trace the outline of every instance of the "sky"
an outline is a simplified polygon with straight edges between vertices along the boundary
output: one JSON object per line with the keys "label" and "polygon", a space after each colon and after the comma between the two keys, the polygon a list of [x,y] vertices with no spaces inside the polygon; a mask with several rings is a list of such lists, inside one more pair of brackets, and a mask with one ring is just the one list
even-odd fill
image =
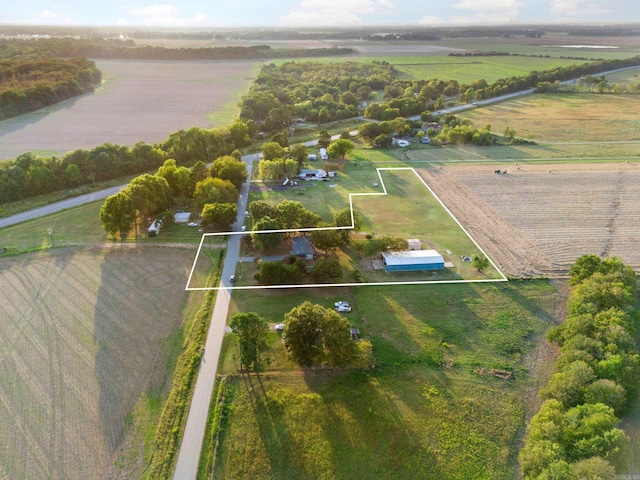
{"label": "sky", "polygon": [[190,0],[162,3],[149,0],[0,0],[0,24],[84,25],[101,26],[193,27],[202,28],[257,26],[281,27],[395,25],[438,26],[493,25],[540,23],[640,23],[640,0],[239,0]]}

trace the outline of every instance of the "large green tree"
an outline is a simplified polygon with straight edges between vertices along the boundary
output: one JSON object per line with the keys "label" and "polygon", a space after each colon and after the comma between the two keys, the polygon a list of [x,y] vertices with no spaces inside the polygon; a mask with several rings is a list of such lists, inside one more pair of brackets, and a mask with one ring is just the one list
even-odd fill
{"label": "large green tree", "polygon": [[237,215],[237,205],[230,203],[214,203],[212,204],[205,204],[202,211],[202,225],[207,226],[211,226],[218,231],[230,231],[232,224],[236,221]]}
{"label": "large green tree", "polygon": [[107,233],[113,237],[119,234],[121,238],[125,238],[131,227],[136,217],[136,212],[132,200],[126,192],[122,191],[107,197],[100,211],[100,219],[103,226]]}
{"label": "large green tree", "polygon": [[[280,245],[282,241],[281,233],[252,233],[251,237],[254,247],[263,252],[265,252]],[[264,216],[259,221],[254,224],[253,230],[256,231],[279,230],[281,228],[278,221],[268,216]]]}
{"label": "large green tree", "polygon": [[280,159],[284,157],[285,151],[283,147],[277,142],[265,142],[262,147],[263,160],[269,160]]}
{"label": "large green tree", "polygon": [[218,178],[213,178],[209,177],[197,184],[195,188],[194,199],[197,206],[201,208],[208,203],[236,203],[238,199],[239,195],[237,188],[229,181]]}
{"label": "large green tree", "polygon": [[311,241],[316,248],[324,252],[328,252],[344,244],[340,229],[336,231],[335,226],[324,222],[321,222],[317,224],[318,230],[313,230],[310,234]]}
{"label": "large green tree", "polygon": [[246,164],[237,160],[231,156],[223,156],[215,160],[212,164],[210,170],[211,176],[227,180],[234,184],[238,190],[248,177]]}
{"label": "large green tree", "polygon": [[300,365],[307,367],[324,364],[341,367],[348,365],[355,359],[356,351],[354,343],[351,339],[349,322],[343,316],[332,310],[307,301],[285,313],[283,337],[289,354],[294,361]]}
{"label": "large green tree", "polygon": [[268,324],[265,319],[255,312],[246,312],[234,315],[231,319],[229,325],[232,331],[237,337],[240,354],[241,365],[248,370],[260,368],[261,363],[260,358],[262,353],[268,349],[268,341],[267,341],[269,330]]}
{"label": "large green tree", "polygon": [[344,243],[347,243],[349,239],[349,235],[351,231],[359,232],[362,227],[362,219],[360,215],[357,211],[353,211],[353,219],[352,216],[352,209],[348,207],[338,211],[334,215],[334,222],[337,227],[341,227],[354,226],[353,230],[347,229],[343,229],[339,231]]}
{"label": "large green tree", "polygon": [[337,158],[344,159],[354,148],[354,143],[350,140],[340,138],[334,141],[329,145],[328,149],[328,153],[331,158]]}

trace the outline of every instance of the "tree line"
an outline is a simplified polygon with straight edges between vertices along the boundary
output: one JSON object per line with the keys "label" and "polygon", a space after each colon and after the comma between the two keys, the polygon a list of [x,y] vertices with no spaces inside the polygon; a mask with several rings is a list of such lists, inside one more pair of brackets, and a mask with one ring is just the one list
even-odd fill
{"label": "tree line", "polygon": [[0,60],[0,120],[6,119],[40,109],[68,99],[78,95],[90,92],[101,82],[101,74],[94,62],[83,58],[75,58],[68,60],[46,58],[33,60]]}
{"label": "tree line", "polygon": [[519,458],[524,479],[574,479],[587,478],[614,479],[617,470],[624,470],[624,463],[629,450],[629,438],[619,427],[619,417],[629,411],[637,396],[638,382],[640,378],[640,357],[635,339],[637,311],[632,311],[637,291],[635,272],[615,257],[602,260],[597,255],[587,255],[579,258],[569,271],[571,291],[567,305],[569,314],[565,321],[548,332],[548,340],[560,347],[560,355],[549,383],[540,392],[544,401],[539,411],[531,420],[527,428],[527,436]]}
{"label": "tree line", "polygon": [[54,38],[37,38],[21,39],[9,38],[0,40],[0,58],[9,59],[31,59],[45,57],[67,58],[74,57],[144,60],[208,60],[292,58],[344,55],[353,53],[354,49],[333,47],[329,48],[300,49],[294,48],[273,49],[268,45],[189,48],[167,48],[158,46],[140,45],[131,40],[96,38],[87,38],[81,39],[69,37],[58,37]]}
{"label": "tree line", "polygon": [[106,143],[89,150],[79,149],[65,154],[61,157],[53,156],[40,156],[30,152],[20,155],[14,160],[0,161],[0,202],[9,202],[46,193],[112,179],[132,174],[148,171],[161,166],[166,159],[174,159],[178,166],[189,166],[201,160],[208,162],[218,157],[231,154],[235,150],[251,144],[250,133],[256,134],[244,122],[237,120],[225,128],[204,129],[196,127],[172,133],[165,141],[152,145],[141,142],[132,147]]}

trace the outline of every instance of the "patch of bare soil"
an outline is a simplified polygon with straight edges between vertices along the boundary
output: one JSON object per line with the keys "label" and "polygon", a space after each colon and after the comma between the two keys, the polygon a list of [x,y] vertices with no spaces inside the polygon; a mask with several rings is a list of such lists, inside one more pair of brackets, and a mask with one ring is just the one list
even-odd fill
{"label": "patch of bare soil", "polygon": [[618,256],[629,265],[640,271],[640,250],[636,248],[640,229],[640,165],[634,163],[572,164],[545,165],[516,164],[506,169],[508,174],[495,174],[493,167],[486,165],[461,165],[420,169],[419,173],[455,216],[503,271],[507,275],[517,278],[542,276],[553,278],[566,276],[570,265],[581,255],[594,253],[603,256]]}

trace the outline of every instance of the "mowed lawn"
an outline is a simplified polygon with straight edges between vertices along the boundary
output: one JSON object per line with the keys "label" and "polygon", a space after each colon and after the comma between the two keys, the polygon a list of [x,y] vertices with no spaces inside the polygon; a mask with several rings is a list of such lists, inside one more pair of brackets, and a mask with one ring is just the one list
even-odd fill
{"label": "mowed lawn", "polygon": [[[181,326],[187,313],[199,307],[199,293],[186,294],[184,288],[192,260],[193,251],[179,248],[146,247],[113,250],[64,248],[0,259],[0,305],[0,404],[0,478],[22,479],[51,478],[62,479],[137,478],[143,465],[145,433],[133,431],[132,424],[153,431],[175,360],[183,341]],[[196,273],[204,277],[206,269]]]}
{"label": "mowed lawn", "polygon": [[[99,213],[104,201],[95,202],[76,207],[18,224],[0,229],[0,248],[7,247],[9,254],[51,248],[55,243],[55,248],[71,246],[100,245],[119,245],[121,241],[112,239],[103,228],[99,217]],[[138,242],[148,244],[168,243],[191,244],[195,247],[200,242],[202,235],[198,228],[177,224],[163,230],[157,237],[146,238],[146,232],[139,230],[137,240],[133,228],[125,242],[129,244]],[[51,235],[48,234],[51,227]]]}
{"label": "mowed lawn", "polygon": [[233,292],[235,311],[256,311],[272,322],[280,322],[284,313],[305,299],[328,306],[338,299],[351,300],[354,311],[346,316],[373,345],[376,367],[365,371],[337,370],[301,370],[286,359],[284,346],[277,334],[272,334],[272,348],[267,354],[271,363],[261,375],[237,374],[237,353],[233,335],[227,337],[223,369],[228,375],[226,406],[217,457],[216,478],[253,479],[303,478],[308,479],[410,478],[431,479],[513,479],[518,449],[524,430],[524,412],[529,410],[527,392],[532,386],[532,354],[555,313],[556,289],[543,281],[493,285],[362,287],[351,289],[315,289],[302,295],[297,291],[267,292]]}
{"label": "mowed lawn", "polygon": [[506,126],[512,127],[520,138],[532,138],[536,141],[553,143],[558,142],[583,142],[606,143],[608,149],[617,142],[640,141],[640,97],[635,95],[555,94],[531,95],[520,99],[472,110],[459,115],[470,120],[477,126],[490,124],[494,132],[502,133]]}

